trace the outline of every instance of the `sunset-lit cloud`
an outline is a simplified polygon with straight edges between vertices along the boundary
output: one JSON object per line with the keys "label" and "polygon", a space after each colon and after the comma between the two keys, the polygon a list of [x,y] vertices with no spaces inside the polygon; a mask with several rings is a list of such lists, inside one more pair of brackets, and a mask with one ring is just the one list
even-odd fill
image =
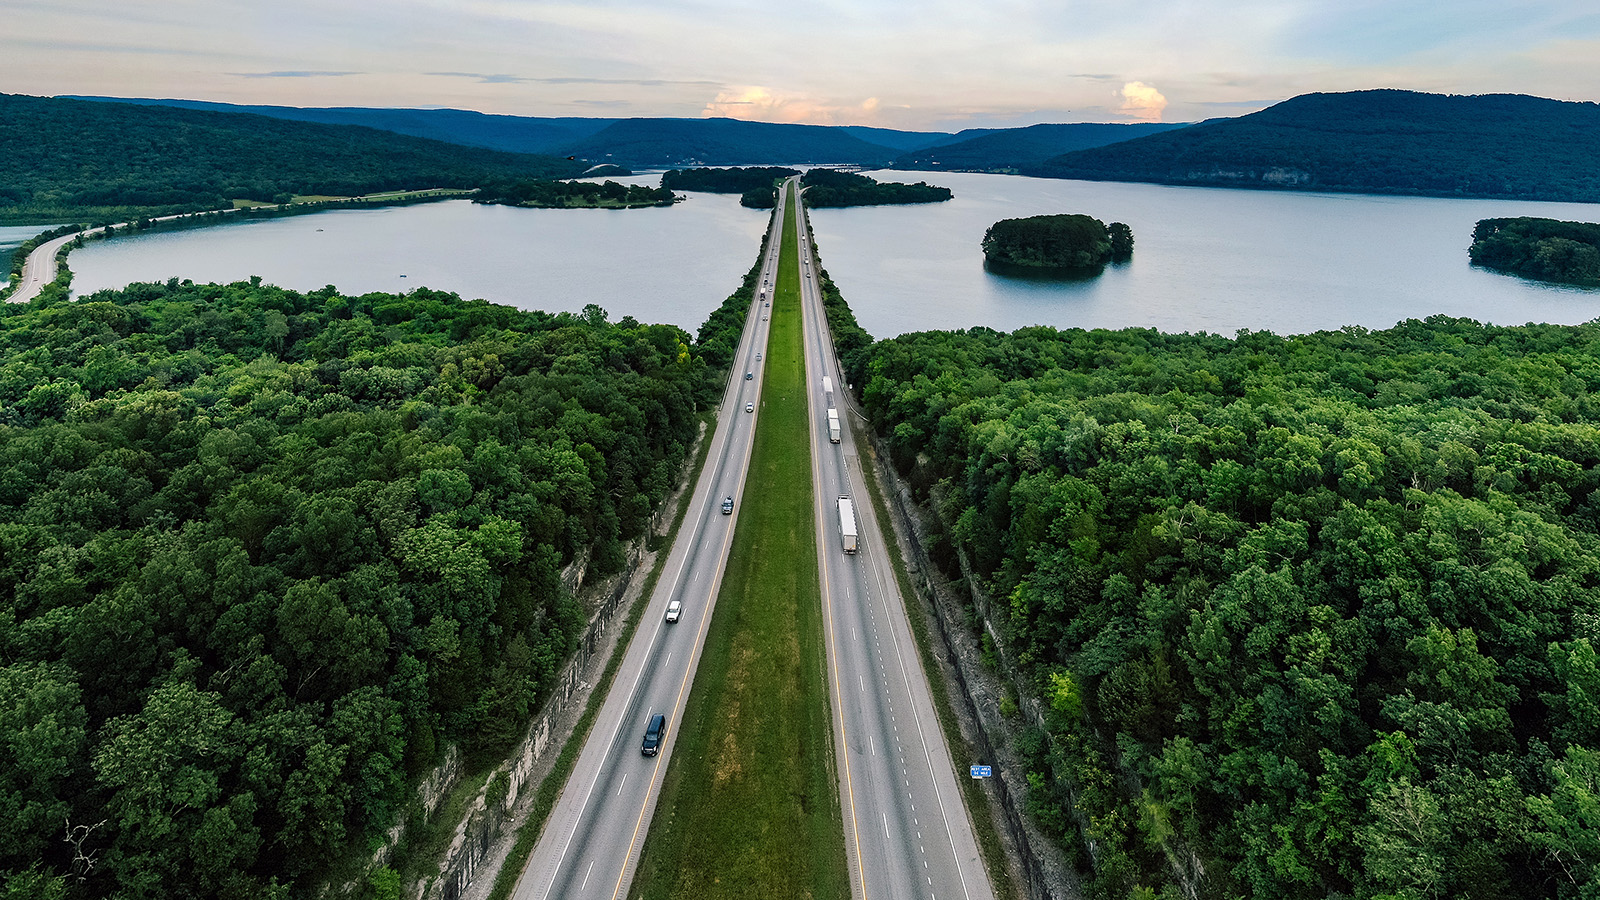
{"label": "sunset-lit cloud", "polygon": [[873,124],[879,105],[878,98],[872,97],[853,105],[833,104],[802,96],[781,94],[765,87],[747,86],[720,91],[702,110],[701,117],[724,117],[766,122],[838,125]]}
{"label": "sunset-lit cloud", "polygon": [[1160,122],[1168,101],[1154,86],[1138,81],[1132,81],[1125,84],[1120,92],[1123,102],[1119,110],[1124,115],[1148,122]]}
{"label": "sunset-lit cloud", "polygon": [[0,92],[165,97],[305,106],[453,107],[516,115],[727,116],[777,122],[862,124],[918,130],[1026,125],[1039,122],[1186,121],[1247,113],[1302,93],[1388,87],[1450,93],[1524,93],[1561,99],[1600,101],[1600,17],[1593,0],[1340,0],[1147,0],[1133,16],[1123,0],[1008,0],[998,7],[943,1],[872,0],[811,6],[727,0],[340,0],[73,0],[11,0],[0,36]]}

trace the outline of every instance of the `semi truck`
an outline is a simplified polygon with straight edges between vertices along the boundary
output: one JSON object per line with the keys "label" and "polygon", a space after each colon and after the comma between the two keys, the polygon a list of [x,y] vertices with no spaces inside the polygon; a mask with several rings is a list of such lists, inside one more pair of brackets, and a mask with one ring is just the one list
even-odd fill
{"label": "semi truck", "polygon": [[829,439],[834,444],[840,443],[841,437],[841,425],[837,409],[833,408],[827,409]]}
{"label": "semi truck", "polygon": [[847,554],[855,554],[858,548],[858,540],[852,499],[848,496],[840,496],[838,502],[842,549]]}

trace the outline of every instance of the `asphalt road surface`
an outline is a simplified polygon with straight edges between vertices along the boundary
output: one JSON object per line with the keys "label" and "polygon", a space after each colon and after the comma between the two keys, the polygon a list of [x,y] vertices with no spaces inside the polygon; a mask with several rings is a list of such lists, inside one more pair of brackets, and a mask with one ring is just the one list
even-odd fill
{"label": "asphalt road surface", "polygon": [[[720,584],[743,492],[756,420],[760,413],[763,362],[755,358],[765,348],[769,326],[758,287],[735,358],[709,457],[690,500],[691,506],[655,590],[584,747],[515,890],[515,900],[625,897],[659,793]],[[665,712],[668,731],[658,756],[643,757],[640,746],[651,714]],[[779,205],[762,271],[764,285],[774,285],[785,210]],[[674,625],[663,620],[670,599],[682,602],[682,618]],[[735,514],[722,515],[721,504],[728,495],[735,499]],[[747,402],[757,405],[754,413],[745,412]]]}
{"label": "asphalt road surface", "polygon": [[[797,218],[802,258],[802,304],[812,425],[811,434],[827,648],[847,850],[855,896],[872,900],[990,900],[994,897],[956,780],[956,767],[942,737],[931,694],[862,475],[848,419],[858,416],[849,403],[828,332],[802,208]],[[860,547],[854,555],[843,552],[838,505],[840,495],[853,497]],[[828,398],[821,385],[824,375],[833,380],[833,399],[845,424],[838,444],[830,442],[827,425]],[[969,761],[961,760],[959,770],[964,778]]]}
{"label": "asphalt road surface", "polygon": [[15,291],[6,298],[8,302],[25,303],[37,297],[47,285],[54,280],[58,271],[57,258],[61,248],[75,239],[79,233],[75,233],[56,238],[37,247],[25,259],[23,271]]}

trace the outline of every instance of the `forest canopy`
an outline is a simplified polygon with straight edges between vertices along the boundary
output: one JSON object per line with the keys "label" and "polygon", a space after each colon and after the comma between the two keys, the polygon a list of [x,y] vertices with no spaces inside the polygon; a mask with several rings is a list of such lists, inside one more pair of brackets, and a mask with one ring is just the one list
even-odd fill
{"label": "forest canopy", "polygon": [[941,202],[951,199],[953,195],[950,189],[919,182],[912,184],[893,182],[880,182],[863,175],[829,169],[812,168],[801,179],[806,206],[814,208]]}
{"label": "forest canopy", "polygon": [[1373,333],[1360,328],[1291,337],[1027,328],[1006,336],[985,328],[906,335],[872,345],[863,401],[895,464],[950,526],[934,555],[955,578],[958,549],[987,593],[1002,653],[1041,702],[1047,729],[1024,731],[1019,748],[1030,770],[1029,809],[1094,871],[1093,895],[1295,898],[1594,897],[1600,881],[1600,511],[1600,325],[1497,327],[1440,316]]}
{"label": "forest canopy", "polygon": [[721,193],[742,193],[758,190],[770,191],[777,181],[800,174],[798,170],[784,167],[744,167],[718,168],[703,167],[699,168],[673,169],[662,174],[661,187],[676,190]]}
{"label": "forest canopy", "polygon": [[[48,875],[83,874],[71,896],[202,898],[295,897],[341,852],[390,826],[409,801],[408,784],[454,742],[473,760],[494,759],[515,741],[586,621],[560,575],[575,560],[602,574],[623,564],[623,542],[642,533],[676,478],[717,382],[677,327],[609,321],[597,306],[579,315],[528,312],[430,291],[348,297],[331,288],[302,294],[261,284],[201,285],[174,280],[0,310],[0,883],[25,892]],[[76,864],[62,829],[96,826],[79,837],[94,870]]]}
{"label": "forest canopy", "polygon": [[1441,95],[1398,90],[1303,94],[1250,115],[1211,120],[1180,129],[1057,156],[1023,174],[1078,179],[1416,195],[1536,199],[1581,202],[1600,202],[1600,106],[1592,102],[1569,102],[1523,95]]}
{"label": "forest canopy", "polygon": [[1472,262],[1494,270],[1540,280],[1600,287],[1600,225],[1532,217],[1481,219],[1475,226],[1469,252]]}
{"label": "forest canopy", "polygon": [[450,144],[357,126],[319,124],[235,113],[0,94],[0,209],[0,222],[102,222],[229,207],[236,198],[268,202],[284,194],[351,196],[383,191],[442,187],[473,188],[492,180],[578,176],[588,164],[549,156],[510,153]]}
{"label": "forest canopy", "polygon": [[1063,214],[1000,220],[987,230],[981,242],[988,263],[1034,269],[1096,270],[1113,261],[1124,261],[1131,257],[1133,246],[1132,230],[1123,223],[1113,222],[1109,226],[1097,219],[1084,214]]}
{"label": "forest canopy", "polygon": [[677,199],[672,190],[641,185],[625,185],[612,181],[597,183],[578,181],[525,180],[514,182],[494,182],[485,185],[474,198],[475,202],[539,208],[633,208],[655,206],[670,206]]}

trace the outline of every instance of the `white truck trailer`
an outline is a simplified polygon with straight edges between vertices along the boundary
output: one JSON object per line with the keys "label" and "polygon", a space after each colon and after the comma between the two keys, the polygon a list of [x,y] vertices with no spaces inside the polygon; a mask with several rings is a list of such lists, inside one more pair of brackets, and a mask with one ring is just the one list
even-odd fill
{"label": "white truck trailer", "polygon": [[841,424],[837,409],[833,408],[828,408],[827,413],[829,438],[832,443],[838,444],[841,440]]}
{"label": "white truck trailer", "polygon": [[852,499],[847,496],[841,496],[838,501],[842,549],[847,554],[855,554],[858,548],[858,540]]}

